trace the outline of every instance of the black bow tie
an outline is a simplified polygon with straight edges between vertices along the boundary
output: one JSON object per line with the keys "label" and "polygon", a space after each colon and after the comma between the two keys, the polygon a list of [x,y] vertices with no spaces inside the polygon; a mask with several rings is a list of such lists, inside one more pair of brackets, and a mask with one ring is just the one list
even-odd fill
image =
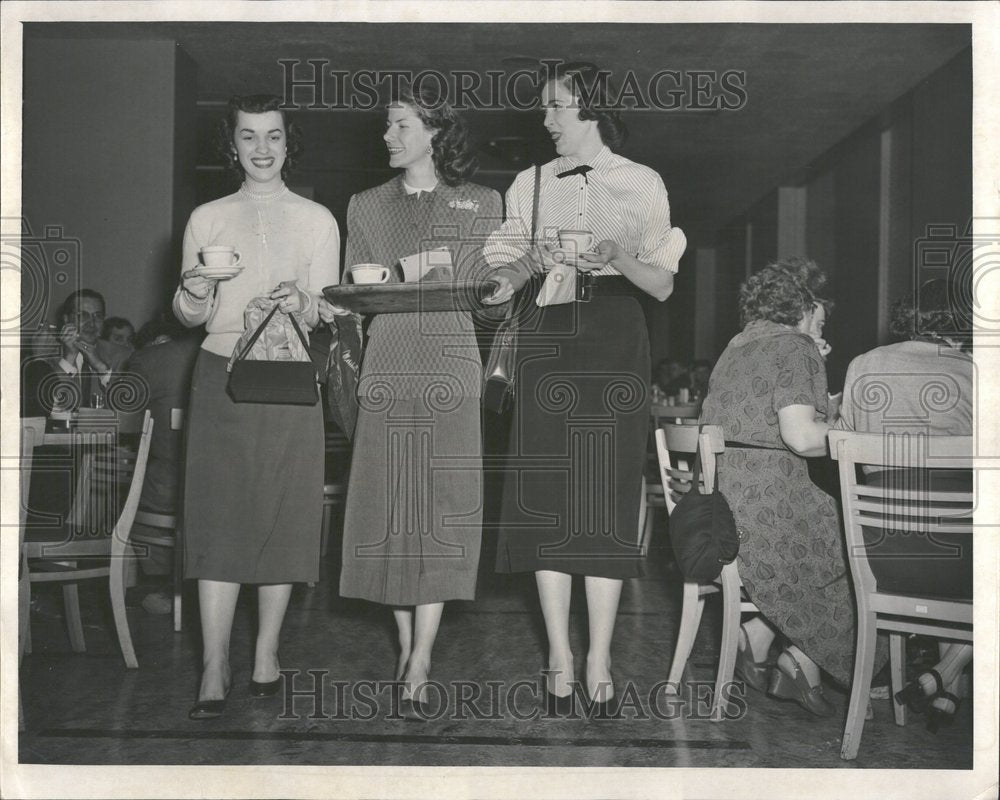
{"label": "black bow tie", "polygon": [[586,165],[581,165],[574,168],[557,174],[556,178],[562,178],[573,175],[583,175],[585,182],[589,182],[586,176],[587,172],[591,171],[593,167]]}

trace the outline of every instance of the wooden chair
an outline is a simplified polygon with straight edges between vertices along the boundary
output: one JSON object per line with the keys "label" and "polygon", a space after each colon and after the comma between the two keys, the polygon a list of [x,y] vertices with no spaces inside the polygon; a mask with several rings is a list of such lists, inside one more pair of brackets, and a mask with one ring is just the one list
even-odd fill
{"label": "wooden chair", "polygon": [[333,508],[346,502],[347,484],[350,469],[351,443],[335,425],[327,425],[325,453],[328,468],[339,465],[340,469],[328,469],[323,491],[323,507],[321,549],[321,556],[326,557],[328,550]]}
{"label": "wooden chair", "polygon": [[[869,561],[862,528],[931,537],[937,534],[962,534],[973,535],[973,492],[931,491],[921,479],[881,487],[859,484],[858,465],[895,469],[922,470],[910,476],[946,470],[972,470],[973,437],[917,436],[902,434],[868,434],[831,430],[829,439],[832,457],[839,462],[842,507],[849,564],[857,602],[857,638],[855,664],[840,758],[850,760],[857,757],[871,684],[877,631],[890,631],[890,675],[892,696],[903,687],[905,666],[905,634],[915,633],[971,643],[973,610],[971,602],[880,591]],[[893,701],[896,724],[906,724],[905,708]]]}
{"label": "wooden chair", "polygon": [[[19,474],[19,554],[18,587],[18,648],[19,666],[23,658],[24,654],[29,647],[30,629],[30,582],[29,569],[24,546],[24,539],[29,503],[30,477],[36,443],[40,444],[44,434],[46,421],[44,417],[34,417],[21,419]],[[23,709],[19,689],[18,702],[18,730],[24,730]]]}
{"label": "wooden chair", "polygon": [[666,507],[662,486],[658,480],[651,481],[644,476],[642,480],[642,491],[640,503],[638,538],[640,552],[643,557],[647,555],[655,523],[656,509]]}
{"label": "wooden chair", "polygon": [[[723,567],[720,577],[714,583],[700,584],[695,581],[684,581],[681,619],[675,651],[668,675],[668,691],[677,693],[699,628],[706,597],[721,591],[723,607],[722,638],[710,717],[717,721],[723,719],[728,703],[734,672],[741,615],[759,611],[755,605],[742,597],[742,585],[736,561]],[[705,426],[700,434],[697,427],[682,423],[664,425],[655,432],[658,463],[667,511],[670,515],[682,496],[692,489],[693,456],[700,445],[702,488],[707,492],[713,491],[716,457],[726,449],[722,429],[716,426]]]}
{"label": "wooden chair", "polygon": [[[72,649],[77,652],[85,651],[77,585],[80,580],[107,577],[117,635],[127,668],[137,668],[124,602],[125,573],[130,554],[127,540],[138,504],[145,472],[153,423],[147,411],[143,416],[138,446],[135,451],[117,446],[117,430],[96,430],[61,433],[32,433],[32,468],[37,475],[45,465],[45,458],[33,452],[40,446],[73,447],[79,456],[73,511],[77,519],[55,527],[26,526],[23,531],[22,560],[29,581],[27,595],[23,600],[22,614],[26,614],[30,604],[30,583],[62,582],[66,617]],[[26,515],[31,472],[27,472],[22,491]],[[87,524],[96,524],[105,529],[94,531],[87,528]],[[24,638],[26,651],[30,638],[29,627]],[[61,457],[61,469],[67,469],[66,457]]]}
{"label": "wooden chair", "polygon": [[[183,544],[178,514],[156,513],[139,509],[135,513],[134,523],[129,536],[129,543],[133,545],[153,546],[171,548],[174,554],[174,560],[172,585],[173,597],[173,623],[175,633],[182,630],[183,553]],[[184,409],[171,408],[170,427],[172,431],[182,431]],[[135,526],[142,526],[148,530],[137,530]]]}

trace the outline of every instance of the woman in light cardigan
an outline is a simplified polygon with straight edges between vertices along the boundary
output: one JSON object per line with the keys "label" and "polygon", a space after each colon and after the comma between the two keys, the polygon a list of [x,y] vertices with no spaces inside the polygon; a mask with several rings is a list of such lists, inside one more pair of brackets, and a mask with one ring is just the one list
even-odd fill
{"label": "woman in light cardigan", "polygon": [[[279,685],[278,640],[293,581],[316,581],[321,522],[324,444],[321,407],[234,403],[227,394],[227,362],[244,329],[243,312],[250,300],[263,296],[275,301],[281,313],[294,315],[306,329],[317,326],[320,289],[338,282],[340,237],[336,223],[327,208],[289,192],[282,177],[299,150],[298,133],[279,108],[280,97],[257,95],[233,98],[220,129],[224,155],[244,180],[238,192],[195,208],[184,235],[182,280],[172,303],[177,317],[188,326],[206,325],[207,333],[194,370],[187,425],[186,493],[184,515],[185,577],[198,579],[204,653],[198,701],[188,714],[194,720],[222,715],[232,679],[229,661],[229,641],[240,584],[258,585],[259,619],[250,694],[260,697],[275,695]],[[241,272],[227,281],[213,280],[198,275],[200,248],[213,245],[233,246],[241,255]]]}

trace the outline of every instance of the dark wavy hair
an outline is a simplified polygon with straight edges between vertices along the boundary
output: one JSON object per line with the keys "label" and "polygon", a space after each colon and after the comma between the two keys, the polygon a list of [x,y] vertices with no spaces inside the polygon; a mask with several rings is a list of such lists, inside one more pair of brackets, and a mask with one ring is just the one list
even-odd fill
{"label": "dark wavy hair", "polygon": [[441,93],[436,85],[423,81],[418,84],[416,95],[411,85],[402,85],[391,102],[405,104],[413,109],[425,127],[432,132],[432,158],[437,174],[448,186],[456,186],[470,177],[478,168],[478,159],[470,143],[468,129],[464,121],[448,103],[445,95]]}
{"label": "dark wavy hair", "polygon": [[78,301],[82,299],[91,299],[99,302],[102,308],[102,312],[106,310],[106,302],[103,294],[95,290],[87,288],[83,288],[73,292],[67,296],[60,308],[59,316],[61,321],[70,318],[76,314]]}
{"label": "dark wavy hair", "polygon": [[893,304],[891,312],[890,330],[894,337],[900,340],[923,338],[940,339],[946,336],[950,338],[971,338],[971,330],[962,331],[960,322],[961,316],[960,309],[954,308],[948,290],[947,280],[941,279],[933,279],[920,286],[918,298],[910,295],[897,299]]}
{"label": "dark wavy hair", "polygon": [[740,290],[740,314],[742,326],[757,320],[766,320],[785,325],[797,325],[816,303],[823,305],[828,314],[832,309],[833,303],[821,294],[826,284],[826,276],[813,260],[801,257],[791,257],[770,263],[745,281]]}
{"label": "dark wavy hair", "polygon": [[235,151],[235,136],[239,111],[256,114],[278,111],[281,115],[285,131],[286,145],[286,157],[280,174],[284,180],[293,168],[304,151],[301,131],[285,110],[281,108],[282,100],[279,96],[265,94],[235,95],[230,98],[226,114],[219,122],[217,129],[216,148],[221,158],[228,168],[241,180],[245,178],[245,172]]}
{"label": "dark wavy hair", "polygon": [[535,82],[539,95],[547,83],[556,80],[573,93],[579,104],[578,118],[582,120],[596,120],[602,141],[612,150],[618,150],[628,138],[628,129],[613,101],[610,83],[610,72],[599,68],[590,62],[563,62],[556,64],[544,63]]}

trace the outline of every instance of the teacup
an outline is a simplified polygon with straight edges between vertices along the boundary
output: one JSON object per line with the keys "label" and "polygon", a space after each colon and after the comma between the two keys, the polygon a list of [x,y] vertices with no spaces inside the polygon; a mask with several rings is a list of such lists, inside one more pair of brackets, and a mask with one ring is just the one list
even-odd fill
{"label": "teacup", "polygon": [[201,258],[204,265],[208,267],[218,267],[235,266],[240,263],[241,254],[233,246],[221,245],[214,245],[201,248]]}
{"label": "teacup", "polygon": [[573,257],[592,250],[595,243],[595,237],[592,232],[584,230],[558,230],[558,237],[561,249],[568,252]]}
{"label": "teacup", "polygon": [[370,263],[365,263],[361,264],[357,264],[351,267],[351,274],[355,284],[372,284],[385,283],[389,280],[390,274],[390,270],[383,265]]}

